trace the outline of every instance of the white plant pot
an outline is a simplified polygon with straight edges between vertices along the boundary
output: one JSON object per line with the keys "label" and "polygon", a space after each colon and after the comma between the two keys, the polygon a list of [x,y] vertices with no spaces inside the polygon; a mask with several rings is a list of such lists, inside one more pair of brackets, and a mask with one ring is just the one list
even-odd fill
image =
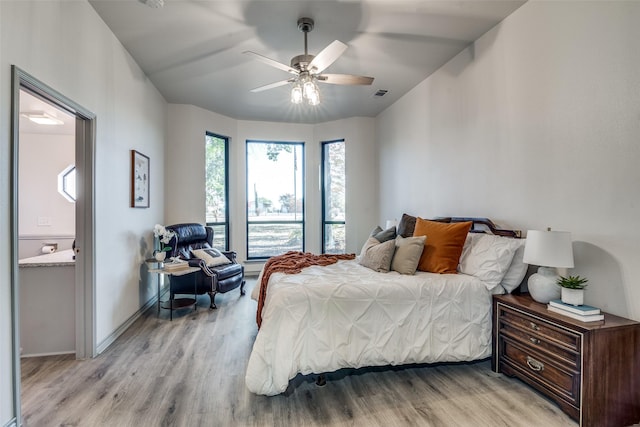
{"label": "white plant pot", "polygon": [[583,305],[584,301],[584,289],[578,289],[562,288],[561,293],[561,299],[564,303],[576,306]]}
{"label": "white plant pot", "polygon": [[154,255],[156,260],[159,262],[163,262],[165,260],[166,256],[166,252],[164,251],[156,251]]}

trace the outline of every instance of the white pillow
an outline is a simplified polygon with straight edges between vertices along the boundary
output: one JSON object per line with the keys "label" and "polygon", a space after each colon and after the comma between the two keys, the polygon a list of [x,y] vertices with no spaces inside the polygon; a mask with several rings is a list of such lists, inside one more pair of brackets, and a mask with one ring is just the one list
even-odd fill
{"label": "white pillow", "polygon": [[204,260],[207,266],[211,267],[228,264],[232,264],[230,260],[218,250],[213,248],[207,248],[205,249],[197,249],[191,251],[193,255],[197,258]]}
{"label": "white pillow", "polygon": [[514,257],[515,252],[521,246],[521,240],[482,233],[469,233],[465,242],[458,267],[458,271],[462,273],[474,276],[483,281],[488,290],[492,290],[500,285]]}
{"label": "white pillow", "polygon": [[513,259],[501,283],[502,286],[508,294],[510,293],[521,284],[528,270],[528,264],[524,263],[523,258],[526,239],[516,239],[520,244],[514,255]]}

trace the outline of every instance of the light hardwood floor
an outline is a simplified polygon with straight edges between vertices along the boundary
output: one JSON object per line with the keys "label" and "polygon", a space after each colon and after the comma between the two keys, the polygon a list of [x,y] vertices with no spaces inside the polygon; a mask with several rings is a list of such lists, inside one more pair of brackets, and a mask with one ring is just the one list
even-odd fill
{"label": "light hardwood floor", "polygon": [[102,354],[94,359],[77,361],[68,355],[22,359],[22,406],[24,425],[28,427],[59,426],[383,426],[577,426],[552,403],[519,381],[491,372],[489,360],[472,363],[345,370],[327,375],[327,385],[317,387],[312,376],[298,376],[293,379],[286,394],[270,397],[252,395],[244,385],[245,368],[257,330],[255,322],[256,303],[248,296],[255,283],[255,278],[247,282],[247,295],[240,298],[238,290],[216,297],[218,310],[208,310],[208,296],[200,297],[197,312],[187,310],[175,312],[171,323],[165,309],[158,318],[155,307],[139,319]]}

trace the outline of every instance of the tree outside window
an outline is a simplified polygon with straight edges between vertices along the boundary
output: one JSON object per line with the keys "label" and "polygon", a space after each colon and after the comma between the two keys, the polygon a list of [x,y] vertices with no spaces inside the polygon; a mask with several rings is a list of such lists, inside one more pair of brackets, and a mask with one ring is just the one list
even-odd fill
{"label": "tree outside window", "polygon": [[322,142],[322,203],[323,207],[322,222],[323,253],[344,253],[346,248],[345,220],[346,216],[346,184],[345,161],[345,144],[344,140]]}
{"label": "tree outside window", "polygon": [[263,259],[292,250],[304,251],[304,144],[299,142],[247,141],[247,259]]}
{"label": "tree outside window", "polygon": [[228,210],[228,138],[211,133],[207,133],[205,139],[205,178],[206,224],[214,229],[214,239],[213,246],[218,249],[225,250],[229,249],[228,237],[229,233]]}

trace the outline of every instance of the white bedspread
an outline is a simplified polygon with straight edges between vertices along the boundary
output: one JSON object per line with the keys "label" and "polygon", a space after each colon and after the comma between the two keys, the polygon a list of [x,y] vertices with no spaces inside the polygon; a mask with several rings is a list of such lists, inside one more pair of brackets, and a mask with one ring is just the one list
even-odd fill
{"label": "white bedspread", "polygon": [[465,274],[445,275],[419,272],[414,276],[401,275],[395,272],[379,273],[361,266],[354,261],[340,261],[334,265],[308,267],[298,274],[275,273],[271,276],[264,309],[262,325],[257,335],[246,371],[246,385],[251,392],[264,395],[276,395],[286,390],[289,380],[299,374],[331,372],[342,368],[475,360],[489,357],[491,353],[491,294],[479,279]]}

